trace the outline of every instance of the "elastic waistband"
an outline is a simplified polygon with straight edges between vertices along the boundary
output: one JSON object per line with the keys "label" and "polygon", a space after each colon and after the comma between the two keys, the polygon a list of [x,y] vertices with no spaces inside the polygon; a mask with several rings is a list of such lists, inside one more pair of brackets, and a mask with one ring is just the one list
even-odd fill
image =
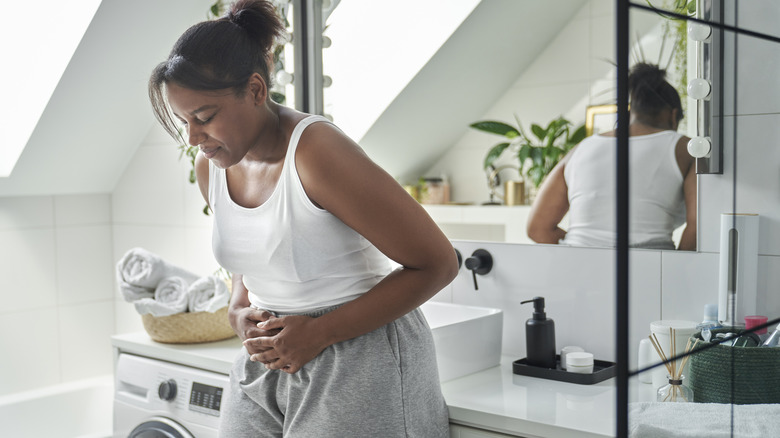
{"label": "elastic waistband", "polygon": [[319,317],[328,313],[340,307],[341,307],[342,304],[331,306],[311,311],[303,312],[280,312],[261,308],[254,305],[250,305],[250,307],[257,310],[266,311],[272,314],[277,317],[295,315],[299,315],[313,317]]}

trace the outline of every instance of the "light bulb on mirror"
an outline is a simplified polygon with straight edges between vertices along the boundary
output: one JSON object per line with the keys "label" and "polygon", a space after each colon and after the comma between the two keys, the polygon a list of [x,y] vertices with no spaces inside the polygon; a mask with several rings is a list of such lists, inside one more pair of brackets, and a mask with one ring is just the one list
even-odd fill
{"label": "light bulb on mirror", "polygon": [[710,96],[711,88],[710,82],[706,80],[701,78],[693,78],[689,83],[687,87],[687,91],[689,96],[695,99],[706,99]]}
{"label": "light bulb on mirror", "polygon": [[690,155],[695,158],[703,158],[709,155],[711,148],[711,142],[709,137],[694,137],[689,141],[687,145],[687,149]]}
{"label": "light bulb on mirror", "polygon": [[331,77],[327,75],[323,75],[323,87],[326,88],[330,87],[332,84],[332,79]]}
{"label": "light bulb on mirror", "polygon": [[276,73],[275,78],[277,83],[282,86],[288,85],[292,83],[294,79],[294,75],[284,70],[280,70]]}
{"label": "light bulb on mirror", "polygon": [[322,46],[323,48],[327,48],[331,46],[332,44],[332,40],[327,36],[323,36],[322,39]]}
{"label": "light bulb on mirror", "polygon": [[688,35],[691,39],[695,41],[704,42],[708,41],[711,34],[712,30],[710,26],[699,23],[693,22],[689,22],[687,29]]}

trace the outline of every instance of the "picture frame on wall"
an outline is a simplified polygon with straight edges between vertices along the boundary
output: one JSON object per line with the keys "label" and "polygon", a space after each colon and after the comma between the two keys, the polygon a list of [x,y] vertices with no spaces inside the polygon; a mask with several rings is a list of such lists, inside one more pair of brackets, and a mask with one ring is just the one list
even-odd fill
{"label": "picture frame on wall", "polygon": [[607,104],[605,105],[598,105],[588,106],[586,109],[586,118],[585,122],[586,136],[611,131],[616,129],[617,117],[617,104]]}

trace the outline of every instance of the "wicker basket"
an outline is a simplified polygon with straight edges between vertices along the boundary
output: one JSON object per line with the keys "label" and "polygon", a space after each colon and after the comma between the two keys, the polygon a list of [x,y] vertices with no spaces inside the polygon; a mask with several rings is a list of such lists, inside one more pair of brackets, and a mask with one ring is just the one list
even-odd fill
{"label": "wicker basket", "polygon": [[211,342],[230,338],[236,335],[228,322],[227,306],[213,313],[207,312],[180,313],[168,316],[156,317],[149,314],[142,315],[142,319],[145,330],[153,340],[158,342],[178,344]]}
{"label": "wicker basket", "polygon": [[[719,345],[694,354],[690,357],[689,368],[690,377],[689,384],[694,393],[694,401],[706,403],[760,404],[769,403],[780,403],[780,348],[736,347]],[[713,338],[716,334],[729,332],[740,333],[741,330],[724,328],[712,330]],[[701,340],[701,333],[696,333],[693,337]]]}

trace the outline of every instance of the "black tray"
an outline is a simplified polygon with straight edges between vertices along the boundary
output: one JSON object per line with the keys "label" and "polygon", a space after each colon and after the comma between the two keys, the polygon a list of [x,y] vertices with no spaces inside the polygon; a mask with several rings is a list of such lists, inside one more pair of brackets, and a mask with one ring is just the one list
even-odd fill
{"label": "black tray", "polygon": [[594,360],[594,368],[592,374],[588,374],[574,373],[561,369],[560,360],[560,355],[556,355],[556,368],[554,369],[528,365],[526,358],[520,359],[513,362],[513,373],[515,374],[548,379],[578,384],[584,384],[588,385],[601,382],[616,375],[616,363],[599,360]]}

